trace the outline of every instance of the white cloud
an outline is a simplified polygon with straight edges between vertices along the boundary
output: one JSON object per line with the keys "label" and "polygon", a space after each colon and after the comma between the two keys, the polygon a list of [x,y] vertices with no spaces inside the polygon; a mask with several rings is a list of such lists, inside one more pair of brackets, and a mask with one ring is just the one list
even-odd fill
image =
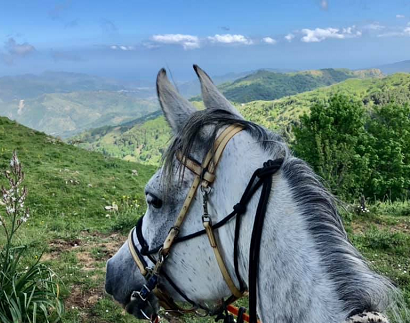
{"label": "white cloud", "polygon": [[289,42],[291,42],[295,37],[296,36],[291,33],[290,33],[288,34],[284,37],[286,41],[287,40]]}
{"label": "white cloud", "polygon": [[13,65],[16,60],[17,59],[22,58],[36,51],[35,47],[32,45],[26,42],[22,43],[17,43],[17,42],[13,37],[9,37],[7,41],[4,44],[4,51],[0,49],[0,60],[1,60],[8,65]]}
{"label": "white cloud", "polygon": [[405,18],[405,16],[401,14],[397,14],[396,17],[397,19],[401,19]]}
{"label": "white cloud", "polygon": [[16,42],[14,38],[9,38],[7,42],[5,43],[5,47],[8,52],[10,55],[21,56],[25,56],[35,51],[35,47],[26,42],[19,44]]}
{"label": "white cloud", "polygon": [[226,34],[222,35],[216,34],[217,35],[208,37],[209,40],[214,43],[233,44],[240,44],[249,45],[254,44],[252,40],[242,35],[236,34],[238,35]]}
{"label": "white cloud", "polygon": [[135,47],[133,46],[116,45],[113,45],[109,47],[112,48],[110,49],[117,50],[128,51],[135,50]]}
{"label": "white cloud", "polygon": [[301,41],[309,43],[312,42],[320,42],[326,39],[343,39],[347,38],[360,37],[363,33],[360,31],[356,31],[355,25],[350,27],[340,29],[336,28],[325,28],[327,29],[317,28],[312,30],[310,29],[302,29],[302,33],[306,36],[301,37]]}
{"label": "white cloud", "polygon": [[385,26],[381,25],[377,22],[373,23],[363,26],[363,29],[372,30],[381,30],[385,28]]}
{"label": "white cloud", "polygon": [[[405,28],[400,31],[401,30],[392,31],[384,33],[377,35],[377,37],[395,37],[410,36],[410,27],[406,27]],[[410,24],[408,25],[409,26],[410,26]]]}
{"label": "white cloud", "polygon": [[388,32],[381,34],[377,35],[377,37],[392,37],[401,36],[404,34],[401,32],[391,31],[393,32]]}
{"label": "white cloud", "polygon": [[328,6],[329,6],[328,0],[321,0],[321,8],[324,10],[328,10]]}
{"label": "white cloud", "polygon": [[276,44],[277,42],[276,40],[270,37],[266,37],[262,39],[262,43],[263,42],[267,44]]}
{"label": "white cloud", "polygon": [[152,40],[155,42],[165,44],[169,44],[180,45],[186,50],[199,48],[200,46],[200,41],[198,37],[197,36],[178,34],[164,34],[162,35],[156,35],[152,36]]}

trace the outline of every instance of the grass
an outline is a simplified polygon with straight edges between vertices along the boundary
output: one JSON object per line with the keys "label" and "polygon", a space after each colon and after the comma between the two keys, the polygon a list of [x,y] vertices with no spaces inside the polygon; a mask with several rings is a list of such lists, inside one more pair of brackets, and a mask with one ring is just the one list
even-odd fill
{"label": "grass", "polygon": [[[42,133],[36,132],[4,118],[0,118],[0,169],[5,169],[11,156],[13,149],[17,149],[26,174],[26,184],[29,190],[27,203],[32,209],[32,216],[18,238],[21,243],[30,247],[27,262],[35,261],[42,255],[42,259],[60,278],[62,284],[61,294],[65,301],[66,311],[62,322],[129,323],[139,321],[125,313],[104,291],[105,263],[108,258],[115,253],[125,240],[127,232],[144,212],[143,187],[155,170],[155,167],[109,158],[95,152],[91,152],[67,145]],[[408,256],[410,252],[410,217],[408,213],[409,202],[382,203],[369,206],[371,212],[363,215],[347,214],[345,222],[349,237],[370,262],[376,270],[388,276],[402,288],[407,302],[410,307],[410,265]],[[189,322],[212,322],[212,319],[187,318]],[[105,206],[113,206],[114,201],[120,211],[106,211]],[[240,302],[246,306],[246,299]]]}

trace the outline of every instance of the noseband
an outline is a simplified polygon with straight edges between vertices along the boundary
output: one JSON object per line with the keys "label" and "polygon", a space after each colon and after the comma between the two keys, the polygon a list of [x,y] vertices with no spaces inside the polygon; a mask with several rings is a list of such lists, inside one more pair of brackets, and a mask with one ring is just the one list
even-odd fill
{"label": "noseband", "polygon": [[[224,322],[231,322],[231,316],[227,314],[227,308],[231,303],[240,298],[246,293],[245,285],[239,273],[238,258],[238,246],[241,216],[246,212],[247,205],[257,190],[262,187],[261,194],[256,213],[251,239],[249,265],[249,294],[250,316],[249,322],[257,323],[256,306],[256,288],[259,264],[259,253],[263,224],[272,185],[272,177],[280,168],[283,162],[282,158],[265,162],[262,168],[257,169],[252,176],[241,198],[240,202],[235,205],[231,213],[213,225],[211,217],[208,213],[208,201],[212,183],[215,181],[215,171],[227,143],[238,133],[243,130],[243,125],[233,124],[224,129],[215,141],[213,147],[207,154],[201,165],[197,162],[179,153],[175,154],[179,162],[195,174],[194,180],[176,220],[162,245],[150,250],[142,234],[142,217],[130,232],[128,242],[129,249],[142,275],[146,278],[147,282],[140,291],[134,291],[130,300],[139,299],[146,303],[151,291],[158,298],[160,306],[164,308],[166,312],[178,316],[188,313],[195,313],[199,315],[218,315],[217,319],[224,319]],[[223,300],[222,305],[215,311],[211,311],[189,299],[177,285],[171,280],[162,267],[170,253],[172,246],[177,243],[203,235],[207,235],[220,270],[225,281],[232,294],[227,300]],[[234,247],[234,260],[235,274],[240,285],[238,289],[227,269],[219,249],[214,231],[221,227],[236,216]],[[201,191],[203,200],[203,210],[202,221],[204,229],[188,235],[180,237],[179,232],[199,187]],[[193,308],[185,309],[176,304],[159,282],[159,277],[163,277]],[[145,256],[153,263],[153,267],[149,267],[144,257]],[[139,250],[134,237],[134,230],[141,249]],[[151,317],[151,322],[156,322],[157,317]],[[237,322],[243,322],[242,315]],[[204,313],[198,312],[203,309]],[[154,255],[158,255],[155,259]]]}

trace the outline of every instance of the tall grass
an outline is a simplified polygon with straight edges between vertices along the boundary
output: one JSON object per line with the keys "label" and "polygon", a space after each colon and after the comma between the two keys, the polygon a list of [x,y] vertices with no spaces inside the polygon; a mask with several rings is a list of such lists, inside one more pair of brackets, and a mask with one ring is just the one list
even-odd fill
{"label": "tall grass", "polygon": [[52,270],[40,262],[40,256],[34,262],[27,259],[27,246],[15,245],[14,241],[17,233],[30,218],[30,210],[24,205],[28,192],[27,188],[22,186],[24,175],[21,164],[15,151],[10,162],[9,170],[5,171],[4,174],[8,187],[1,186],[0,231],[4,231],[4,244],[0,251],[0,322],[5,323],[15,323],[58,322],[63,312],[63,304],[59,298],[59,287],[56,276]]}

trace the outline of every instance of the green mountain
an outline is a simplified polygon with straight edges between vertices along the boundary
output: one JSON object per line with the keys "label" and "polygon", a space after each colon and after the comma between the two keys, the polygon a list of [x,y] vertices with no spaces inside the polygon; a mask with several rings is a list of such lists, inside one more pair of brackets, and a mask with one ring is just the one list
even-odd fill
{"label": "green mountain", "polygon": [[[220,85],[219,88],[228,99],[234,102],[243,103],[259,100],[273,100],[292,95],[312,90],[320,87],[327,86],[352,78],[378,78],[382,77],[381,71],[376,69],[353,71],[346,69],[322,69],[320,70],[315,70],[287,73],[279,73],[267,70],[260,70],[254,73],[238,79],[232,82]],[[194,100],[201,100],[197,96]]]}
{"label": "green mountain", "polygon": [[[343,93],[363,101],[365,105],[383,104],[393,101],[400,103],[410,102],[410,74],[401,73],[382,78],[356,79],[350,79],[340,83],[292,96],[270,101],[255,101],[244,104],[235,104],[247,120],[253,121],[266,127],[286,134],[289,130],[289,124],[297,121],[300,115],[309,111],[309,107],[319,100],[324,100],[335,93]],[[149,164],[158,164],[161,159],[162,152],[171,138],[171,132],[163,117],[157,117],[160,111],[145,118],[137,119],[130,123],[115,127],[105,127],[85,132],[73,138],[75,144],[86,149],[102,152],[106,155]],[[194,102],[199,108],[202,102]]]}
{"label": "green mountain", "polygon": [[[199,80],[197,79],[186,82],[177,83],[177,87],[180,94],[188,98],[195,96],[197,96],[201,93]],[[233,72],[221,75],[212,75],[212,79],[215,85],[220,85],[224,83],[233,82],[238,79],[245,77],[256,72],[257,71],[245,71],[243,72],[236,72],[238,73]],[[267,71],[279,73],[283,73],[294,72],[293,70],[283,69],[263,69]]]}

